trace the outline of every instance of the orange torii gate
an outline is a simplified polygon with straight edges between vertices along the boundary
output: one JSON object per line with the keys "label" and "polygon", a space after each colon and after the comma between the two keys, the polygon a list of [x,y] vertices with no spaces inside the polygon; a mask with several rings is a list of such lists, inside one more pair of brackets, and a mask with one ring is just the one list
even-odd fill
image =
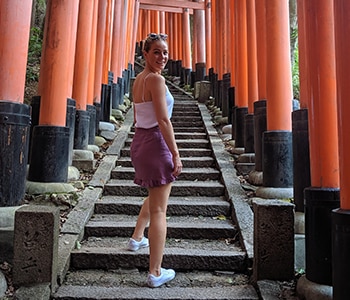
{"label": "orange torii gate", "polygon": [[[350,205],[348,179],[347,175],[349,167],[347,134],[350,126],[348,119],[348,86],[346,74],[349,67],[348,53],[350,46],[347,37],[349,33],[350,4],[348,0],[298,0],[300,84],[300,109],[292,113],[292,100],[288,19],[288,0],[208,0],[196,1],[174,0],[48,0],[38,95],[40,99],[40,117],[33,129],[32,158],[30,162],[28,179],[35,181],[65,182],[69,163],[70,133],[67,123],[67,102],[72,99],[76,108],[85,114],[90,105],[96,112],[96,121],[109,119],[109,110],[112,106],[108,101],[111,91],[120,84],[120,95],[127,91],[127,85],[122,87],[134,62],[134,46],[154,30],[168,32],[171,60],[179,61],[186,70],[194,70],[200,62],[205,64],[203,76],[217,75],[217,82],[224,81],[230,73],[230,85],[235,91],[233,100],[235,116],[232,120],[236,147],[247,151],[249,146],[243,137],[246,133],[246,115],[254,113],[254,119],[264,118],[266,127],[254,130],[254,147],[256,161],[259,151],[265,155],[259,172],[263,179],[260,191],[280,188],[289,190],[301,174],[309,172],[309,182],[301,184],[292,196],[298,195],[297,211],[303,212],[305,196],[307,270],[306,278],[318,284],[334,285],[334,299],[350,299],[349,287],[349,217]],[[5,175],[0,178],[4,197],[0,199],[0,206],[10,206],[18,204],[23,196],[26,177],[27,149],[30,116],[29,107],[23,103],[23,96],[32,0],[1,0],[0,5],[0,35],[2,39],[0,46],[0,113],[5,114],[2,126],[6,128],[0,137],[3,145],[0,167]],[[311,158],[302,168],[292,168],[291,134],[293,129],[293,115],[307,122],[307,148],[298,156],[294,156],[294,165],[301,155]],[[222,89],[221,93],[214,94],[217,101],[221,101],[226,90]],[[89,112],[89,125],[96,125]],[[191,34],[189,25],[192,17],[194,26]],[[14,194],[13,181],[18,188]],[[222,102],[223,112],[227,103]],[[263,117],[255,113],[263,111]]]}

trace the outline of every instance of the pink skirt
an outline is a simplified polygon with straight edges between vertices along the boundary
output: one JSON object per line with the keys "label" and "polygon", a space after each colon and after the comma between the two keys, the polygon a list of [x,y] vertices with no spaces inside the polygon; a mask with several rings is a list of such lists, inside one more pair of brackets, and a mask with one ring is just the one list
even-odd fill
{"label": "pink skirt", "polygon": [[173,167],[172,155],[162,135],[158,126],[148,129],[136,128],[131,147],[131,158],[135,171],[134,183],[146,188],[155,187],[170,183],[176,179],[172,174],[174,166]]}

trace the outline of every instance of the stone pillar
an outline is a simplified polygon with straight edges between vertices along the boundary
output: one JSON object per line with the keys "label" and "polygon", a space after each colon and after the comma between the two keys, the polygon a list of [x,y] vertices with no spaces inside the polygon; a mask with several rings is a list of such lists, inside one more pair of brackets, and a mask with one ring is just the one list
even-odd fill
{"label": "stone pillar", "polygon": [[254,250],[253,273],[253,278],[254,282],[264,279],[275,280],[290,280],[294,278],[294,205],[280,200],[257,199],[253,200],[254,220]]}
{"label": "stone pillar", "polygon": [[13,263],[13,283],[17,286],[24,286],[42,283],[51,283],[52,290],[57,286],[57,266],[58,246],[59,224],[59,208],[44,206],[31,205],[19,208],[15,214],[14,256]]}

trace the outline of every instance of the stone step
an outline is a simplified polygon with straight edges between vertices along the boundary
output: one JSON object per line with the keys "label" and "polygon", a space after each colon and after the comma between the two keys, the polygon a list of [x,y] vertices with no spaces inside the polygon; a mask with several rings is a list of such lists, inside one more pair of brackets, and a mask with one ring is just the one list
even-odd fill
{"label": "stone step", "polygon": [[[206,139],[176,139],[176,144],[177,144],[179,148],[209,148],[210,146],[210,144],[208,140]],[[125,142],[125,146],[129,147],[131,145],[132,139],[133,138],[127,138]]]}
{"label": "stone step", "polygon": [[189,121],[183,120],[174,120],[173,119],[172,124],[175,132],[177,127],[199,127],[203,126],[203,122],[202,120],[198,121],[193,120],[195,121],[187,120]]}
{"label": "stone step", "polygon": [[[174,216],[186,215],[214,217],[222,215],[225,216],[230,216],[230,203],[222,198],[224,197],[177,197],[171,196],[168,202],[167,214]],[[140,209],[144,199],[143,197],[125,196],[104,196],[99,201],[95,203],[95,213],[100,214],[121,214],[138,215]]]}
{"label": "stone step", "polygon": [[182,114],[182,111],[179,111],[174,114],[173,115],[171,119],[172,123],[175,122],[187,122],[191,121],[202,122],[202,118],[199,114],[198,116],[188,115],[190,116]]}
{"label": "stone step", "polygon": [[[221,270],[241,272],[245,271],[247,267],[247,259],[246,254],[240,247],[236,245],[234,239],[224,239],[210,240],[202,239],[198,240],[188,239],[174,239],[168,238],[165,245],[162,267],[166,268],[170,268],[182,270],[204,270],[208,271]],[[149,262],[149,248],[145,248],[141,249],[136,252],[128,251],[126,247],[129,237],[91,237],[82,241],[80,249],[74,249],[71,253],[71,268],[76,269],[98,269],[107,270],[123,268],[135,268],[147,270]]]}
{"label": "stone step", "polygon": [[[174,129],[175,134],[178,133],[182,132],[197,133],[204,133],[206,132],[204,127],[203,126],[193,127],[189,127],[181,126],[181,124],[177,124],[177,125]],[[132,127],[130,132],[133,134],[134,132],[134,127],[133,129]]]}
{"label": "stone step", "polygon": [[[188,216],[170,216],[167,220],[167,237],[171,238],[180,239],[233,239],[238,234],[237,229],[232,223],[232,221],[222,216],[216,217]],[[132,235],[138,216],[106,214],[94,214],[85,227],[85,237],[105,237],[107,236],[112,237],[116,236],[123,237],[129,237]]]}
{"label": "stone step", "polygon": [[[207,134],[204,132],[175,132],[175,138],[176,140],[183,139],[205,139],[207,138]],[[131,138],[134,136],[134,132],[130,132],[128,136]]]}
{"label": "stone step", "polygon": [[193,126],[189,127],[184,126],[181,124],[176,124],[176,128],[175,126],[173,126],[174,130],[175,133],[180,132],[194,132],[192,133],[201,132],[206,132],[204,127],[200,126],[196,127]]}
{"label": "stone step", "polygon": [[154,289],[148,288],[146,284],[147,271],[135,269],[120,269],[116,271],[112,270],[108,271],[100,270],[84,270],[72,271],[67,275],[67,279],[64,285],[59,288],[51,297],[55,300],[78,299],[91,300],[99,299],[110,300],[114,299],[127,300],[138,300],[142,299],[149,300],[191,299],[196,300],[220,300],[224,299],[237,300],[257,300],[259,298],[253,286],[249,284],[249,279],[247,275],[237,274],[233,272],[222,272],[218,271],[210,272],[201,271],[177,272],[175,278],[163,287]]}
{"label": "stone step", "polygon": [[[183,168],[182,173],[178,176],[177,180],[199,181],[214,180],[220,180],[220,172],[213,168]],[[112,170],[111,175],[111,179],[129,180],[133,180],[135,175],[135,169],[132,167],[120,167],[118,166]]]}
{"label": "stone step", "polygon": [[[212,150],[208,148],[202,148],[204,149],[198,148],[186,148],[182,149],[179,149],[180,155],[181,158],[188,157],[207,157],[212,155]],[[122,157],[130,156],[130,147],[128,146],[121,149],[121,153],[120,151]]]}
{"label": "stone step", "polygon": [[[215,167],[215,162],[214,158],[205,156],[206,157],[200,157],[194,156],[192,157],[181,157],[181,160],[184,168],[206,168]],[[128,167],[132,167],[131,157],[120,157],[117,162],[115,166]]]}
{"label": "stone step", "polygon": [[189,299],[198,300],[221,300],[225,299],[238,300],[255,300],[259,299],[257,293],[252,285],[250,285],[248,276],[243,274],[239,274],[232,272],[222,272],[218,271],[210,272],[200,271],[178,272],[173,280],[162,287],[153,289],[147,287],[146,283],[147,271],[135,269],[120,269],[118,270],[83,270],[71,271],[67,276],[66,282],[53,294],[52,299],[57,300],[76,299],[93,300],[97,299],[112,300],[116,299],[125,300],[168,300],[181,299],[185,300]]}
{"label": "stone step", "polygon": [[[171,196],[203,196],[214,197],[223,196],[225,192],[225,186],[219,182],[215,181],[174,181],[172,187],[171,192]],[[130,180],[121,180],[111,179],[105,184],[104,189],[104,195],[113,195],[136,196],[147,196],[147,190],[137,185]]]}

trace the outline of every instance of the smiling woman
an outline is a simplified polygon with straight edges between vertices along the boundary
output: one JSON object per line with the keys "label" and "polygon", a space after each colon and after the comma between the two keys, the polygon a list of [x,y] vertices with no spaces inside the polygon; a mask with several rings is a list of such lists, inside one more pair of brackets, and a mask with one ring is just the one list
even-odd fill
{"label": "smiling woman", "polygon": [[[148,189],[148,196],[145,200],[140,212],[133,235],[129,242],[128,247],[129,251],[136,251],[141,248],[150,246],[149,274],[147,282],[150,287],[157,287],[175,278],[175,271],[171,269],[165,269],[161,268],[166,235],[166,211],[172,183],[181,172],[182,166],[174,135],[173,127],[171,121],[174,99],[170,93],[161,74],[168,60],[168,46],[166,42],[167,35],[151,33],[146,37],[143,53],[146,63],[145,69],[136,77],[133,87],[135,134],[131,146],[131,157],[135,172],[134,182]],[[144,231],[149,222],[149,241],[144,236]]]}

